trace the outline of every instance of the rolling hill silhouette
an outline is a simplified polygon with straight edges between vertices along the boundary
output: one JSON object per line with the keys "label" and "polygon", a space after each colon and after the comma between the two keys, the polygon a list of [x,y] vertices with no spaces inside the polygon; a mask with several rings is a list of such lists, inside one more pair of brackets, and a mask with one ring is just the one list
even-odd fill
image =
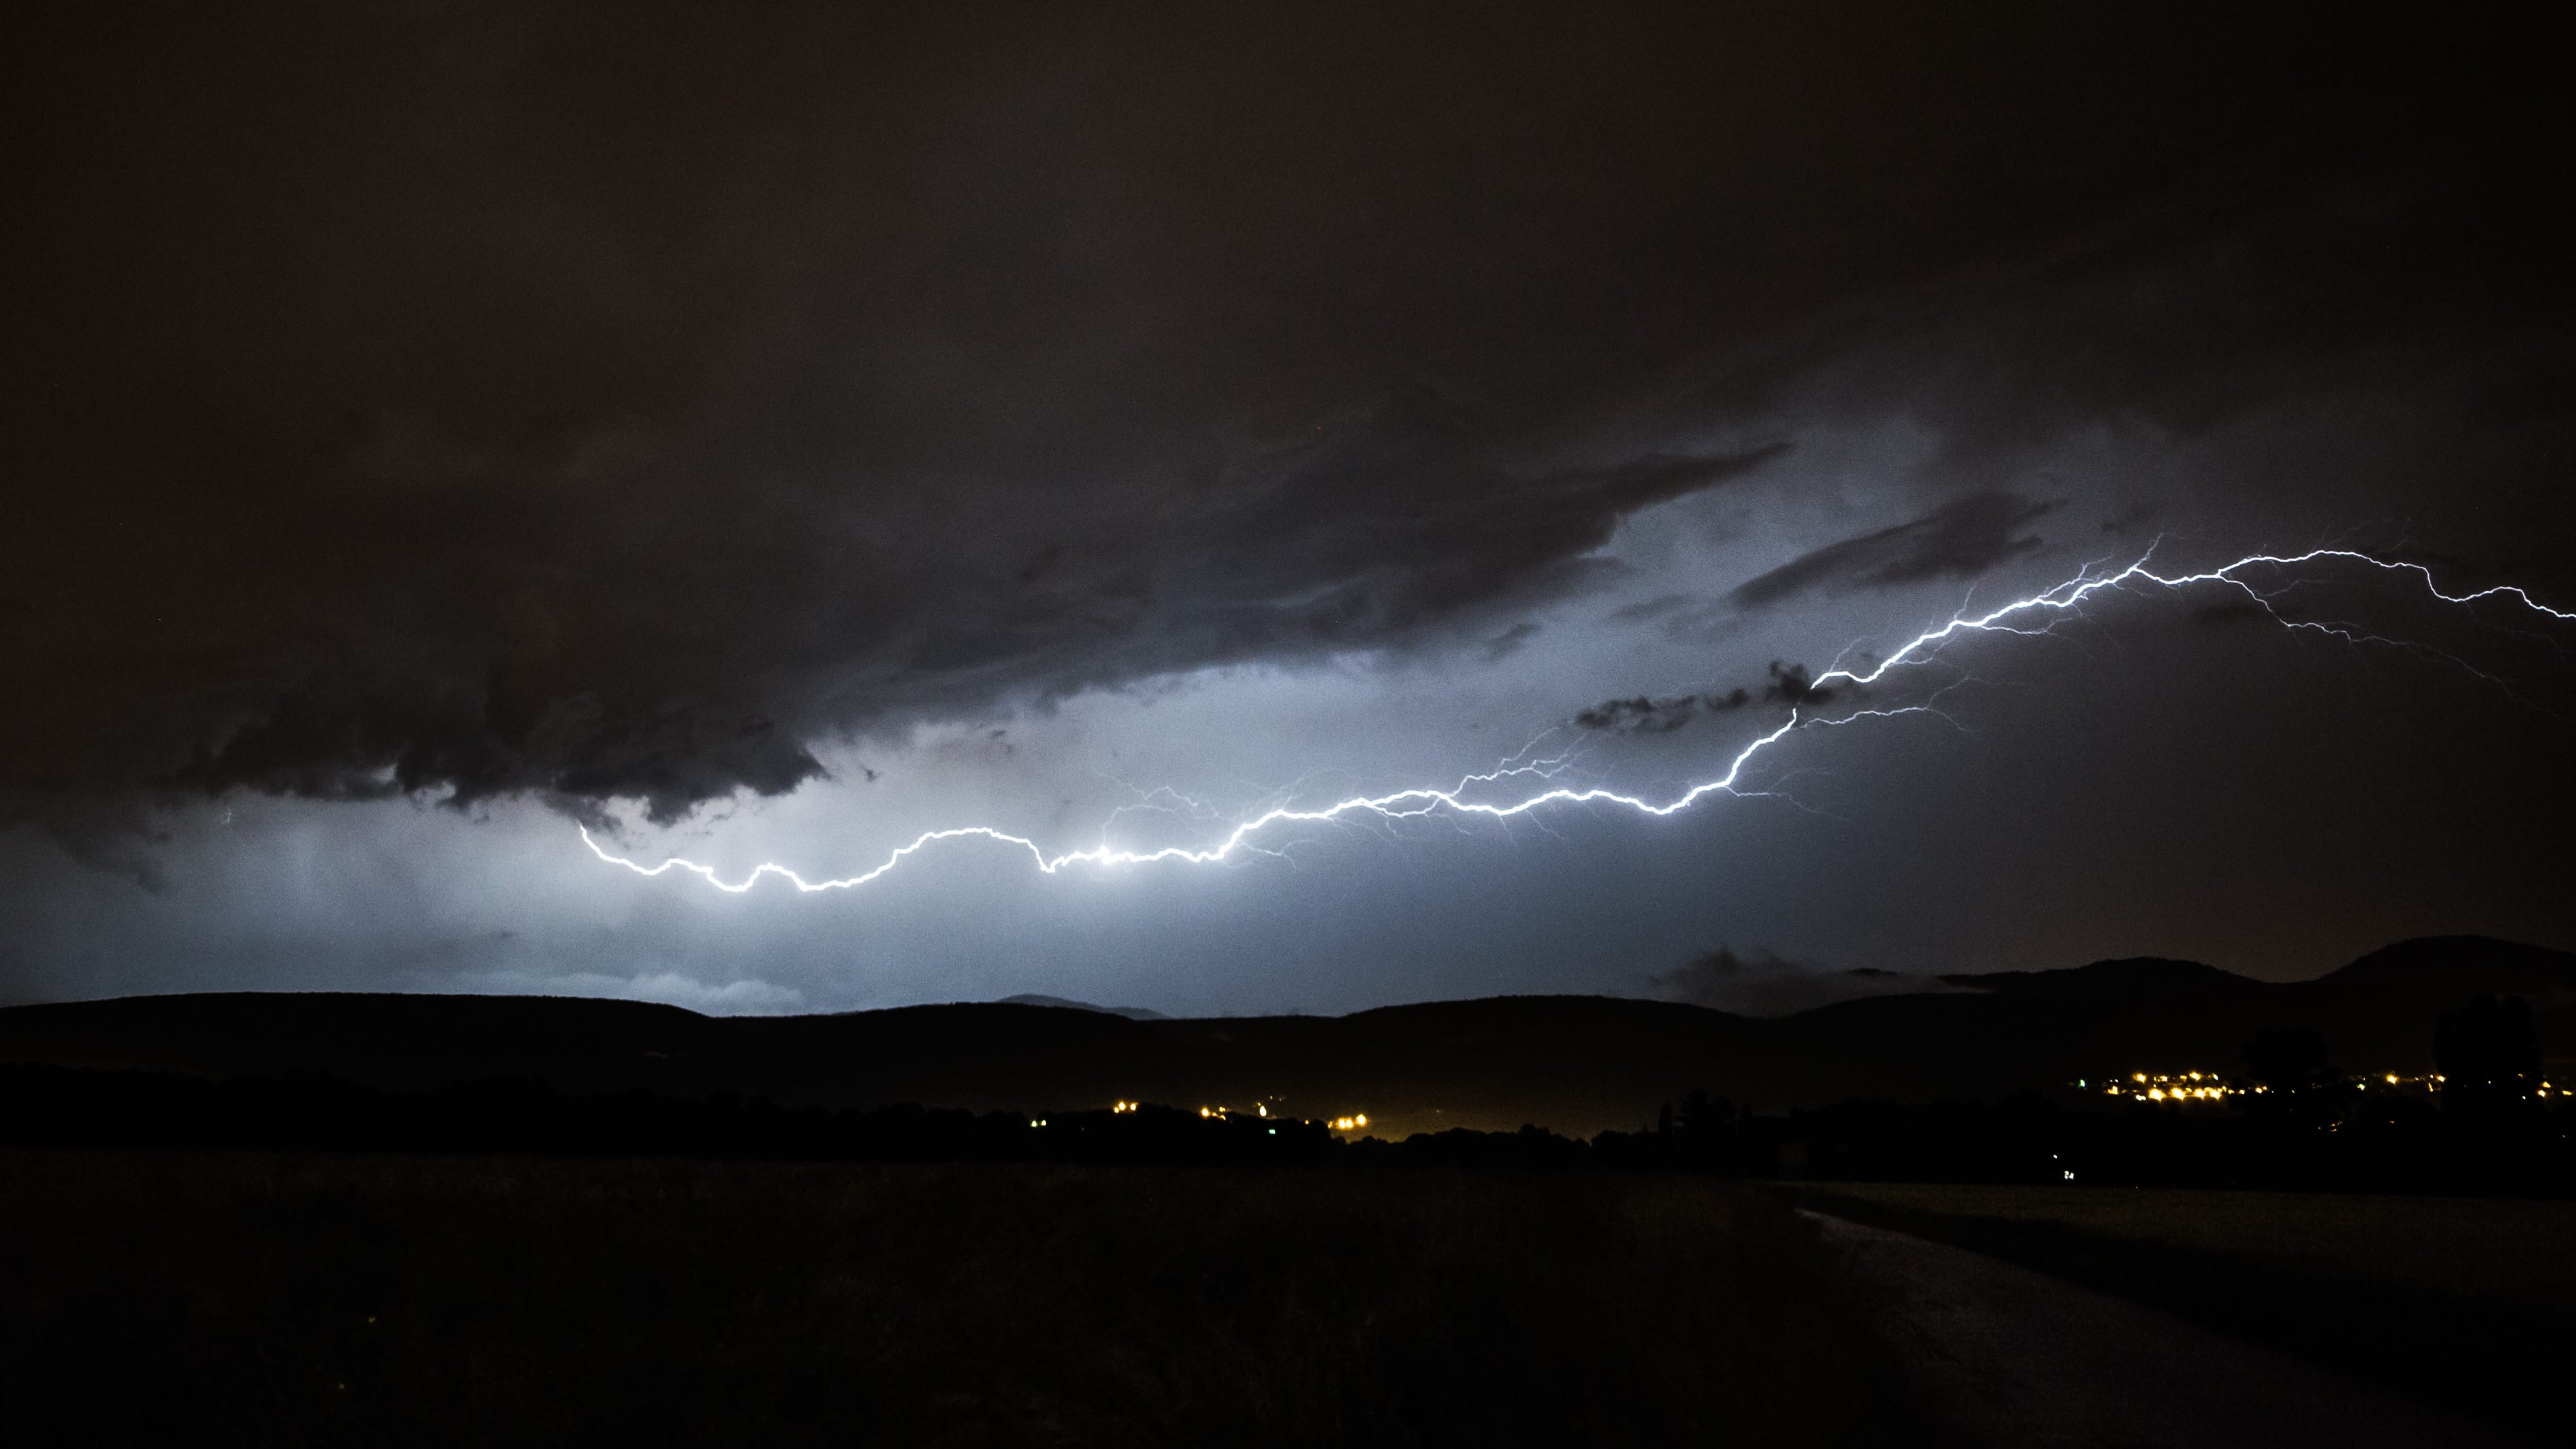
{"label": "rolling hill silhouette", "polygon": [[1138,1006],[1106,1006],[1038,993],[1025,993],[1001,999],[1006,1004],[1014,1004],[1057,1007],[1106,1013],[1142,1021],[1171,1020],[1167,1014]]}
{"label": "rolling hill silhouette", "polygon": [[1256,1100],[1306,1118],[1366,1112],[1378,1133],[1541,1124],[1574,1135],[1636,1126],[1691,1086],[1776,1110],[1848,1098],[1983,1099],[2131,1070],[2235,1069],[2240,1048],[2258,1029],[2293,1025],[2322,1031],[2341,1066],[2368,1071],[2429,1071],[2438,1011],[2499,991],[2531,999],[2550,1056],[2576,1053],[2576,955],[2477,937],[2442,937],[2393,944],[2314,981],[2268,984],[2195,963],[2140,957],[2057,971],[1948,976],[1954,992],[1864,997],[1769,1021],[1687,1005],[1589,996],[1505,997],[1387,1007],[1346,1016],[1143,1020],[1088,1007],[999,1002],[776,1018],[711,1018],[671,1006],[588,999],[327,993],[182,995],[0,1008],[0,1061],[173,1071],[214,1078],[319,1074],[402,1092],[492,1076],[540,1079],[565,1092],[645,1090],[695,1096],[725,1088],[794,1105],[869,1106],[901,1101],[977,1109],[1098,1107],[1119,1099],[1248,1107]]}

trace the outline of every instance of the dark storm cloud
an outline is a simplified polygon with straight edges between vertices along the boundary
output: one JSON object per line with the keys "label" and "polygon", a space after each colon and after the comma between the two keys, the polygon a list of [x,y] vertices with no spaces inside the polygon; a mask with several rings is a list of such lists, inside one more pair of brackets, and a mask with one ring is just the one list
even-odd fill
{"label": "dark storm cloud", "polygon": [[1956,500],[1921,518],[1831,544],[1737,586],[1729,596],[1741,606],[1766,606],[1805,592],[1895,586],[1944,576],[1973,577],[2016,555],[2038,549],[2042,540],[2021,530],[2052,507],[2002,492],[1983,492]]}
{"label": "dark storm cloud", "polygon": [[1740,953],[1723,945],[1695,957],[1676,969],[1647,977],[1649,993],[1660,998],[1753,1016],[1784,1016],[1840,1001],[1878,995],[1956,990],[1936,978],[1871,968],[1835,972],[1758,949]]}
{"label": "dark storm cloud", "polygon": [[1664,620],[1705,603],[1694,595],[1683,593],[1672,593],[1622,606],[1608,616],[1610,621],[1618,623],[1644,623]]}
{"label": "dark storm cloud", "polygon": [[1483,659],[1488,664],[1497,663],[1516,653],[1541,631],[1542,626],[1525,621],[1516,624],[1485,641],[1480,652]]}
{"label": "dark storm cloud", "polygon": [[[2521,201],[2548,150],[2529,49],[2487,26],[2304,11],[1794,10],[1337,9],[276,5],[129,16],[79,6],[23,13],[0,82],[15,222],[0,243],[11,320],[0,347],[0,657],[14,702],[0,723],[0,810],[97,820],[155,792],[254,789],[317,796],[644,796],[664,815],[738,788],[776,793],[814,775],[821,740],[1213,662],[1512,637],[1513,610],[1599,577],[1591,553],[1629,513],[1779,462],[1772,402],[1838,357],[1870,355],[1969,451],[2107,416],[2204,427],[2300,360],[2510,352],[2499,335],[2550,335],[2561,217]],[[1744,584],[1739,603],[1978,570],[2024,546],[2038,505],[1986,490]],[[1969,395],[1912,352],[1966,308],[2016,389]],[[2497,370],[2496,416],[2551,419],[2566,402],[2540,361]],[[2430,185],[2371,191],[2405,165]]]}
{"label": "dark storm cloud", "polygon": [[1596,487],[1617,495],[1676,497],[1738,479],[1791,451],[1791,443],[1777,441],[1738,453],[1708,458],[1656,453],[1615,466],[1569,473],[1567,483]]}
{"label": "dark storm cloud", "polygon": [[[1640,696],[1606,701],[1577,713],[1573,718],[1574,724],[1584,729],[1624,734],[1665,734],[1686,726],[1706,708],[1700,695],[1685,695],[1665,698]],[[1750,696],[1739,690],[1743,702],[1749,702]]]}
{"label": "dark storm cloud", "polygon": [[1839,691],[1835,688],[1817,688],[1807,666],[1773,660],[1768,667],[1768,681],[1757,694],[1747,687],[1659,698],[1643,696],[1609,700],[1576,713],[1571,722],[1579,728],[1625,735],[1663,734],[1679,730],[1700,717],[1731,713],[1748,707],[1757,701],[1793,706],[1830,701]]}

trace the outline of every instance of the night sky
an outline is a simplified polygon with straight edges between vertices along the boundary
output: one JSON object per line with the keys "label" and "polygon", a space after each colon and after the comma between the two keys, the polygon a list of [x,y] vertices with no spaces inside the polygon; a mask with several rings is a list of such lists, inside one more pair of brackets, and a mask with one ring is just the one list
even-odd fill
{"label": "night sky", "polygon": [[[2576,232],[2562,54],[2543,33],[2460,6],[777,6],[310,4],[13,7],[0,57],[0,678],[0,1000],[232,989],[470,990],[644,997],[714,1011],[821,1011],[1035,992],[1184,1013],[1316,1011],[1518,991],[1606,991],[1774,1010],[1832,994],[1836,972],[2036,969],[2148,953],[2301,978],[2405,935],[2469,931],[2576,948],[2576,620],[2413,575],[2576,611]],[[593,853],[846,878],[929,830],[983,825],[1062,851],[1213,846],[1244,818],[1529,766],[1469,792],[1504,804],[1555,784],[1671,801],[1792,720],[1735,783],[1668,817],[1609,803],[1278,823],[1218,862],[1038,868],[1007,842],[946,839],[848,891],[634,874]],[[2144,558],[2167,576],[2326,547],[2356,553],[2170,590],[2139,582],[1920,653],[1865,688],[1806,689],[1953,618]]]}

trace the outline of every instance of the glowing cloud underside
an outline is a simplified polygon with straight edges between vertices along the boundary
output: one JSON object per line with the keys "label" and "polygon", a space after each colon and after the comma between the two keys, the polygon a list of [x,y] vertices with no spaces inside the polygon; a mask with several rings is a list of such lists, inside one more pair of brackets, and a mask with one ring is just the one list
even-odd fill
{"label": "glowing cloud underside", "polygon": [[[1052,875],[1074,865],[1117,866],[1170,862],[1211,864],[1254,850],[1253,837],[1282,824],[1334,822],[1358,815],[1403,819],[1442,813],[1505,819],[1555,805],[1613,804],[1652,816],[1672,816],[1715,794],[1747,794],[1735,787],[1748,763],[1802,724],[1836,725],[1930,711],[1927,704],[1822,717],[1794,707],[1788,721],[1746,743],[1728,762],[1723,773],[1660,802],[1612,790],[1554,785],[1508,803],[1468,797],[1469,790],[1518,777],[1550,778],[1558,761],[1509,766],[1466,777],[1450,788],[1417,787],[1310,808],[1275,807],[1237,823],[1213,845],[1134,850],[1102,845],[1051,855],[1031,839],[988,826],[963,826],[924,832],[861,874],[813,881],[782,865],[765,862],[730,884],[711,866],[672,856],[651,867],[605,850],[586,827],[580,837],[598,859],[648,877],[681,870],[731,894],[748,891],[764,877],[778,877],[802,892],[845,890],[872,883],[921,851],[941,842],[977,837],[1025,850],[1039,871]],[[2416,577],[2433,600],[2462,607],[2497,598],[2561,622],[2576,622],[2576,614],[2543,605],[2517,586],[2500,586],[2459,596],[2443,593],[2428,568],[2346,550],[2322,549],[2291,556],[2251,555],[2206,572],[2166,576],[2150,570],[2147,557],[2111,573],[2085,572],[2052,588],[1979,614],[1958,616],[1919,635],[1867,668],[1834,667],[1814,677],[1812,689],[1871,685],[1899,667],[1926,663],[1951,641],[1972,634],[2042,635],[2095,594],[2144,584],[2171,590],[2216,586],[2238,590],[2283,627],[2326,633],[2350,641],[2415,647],[2340,623],[2290,619],[2274,608],[2274,597],[2239,576],[2256,568],[2293,568],[2319,562],[2354,563]]]}

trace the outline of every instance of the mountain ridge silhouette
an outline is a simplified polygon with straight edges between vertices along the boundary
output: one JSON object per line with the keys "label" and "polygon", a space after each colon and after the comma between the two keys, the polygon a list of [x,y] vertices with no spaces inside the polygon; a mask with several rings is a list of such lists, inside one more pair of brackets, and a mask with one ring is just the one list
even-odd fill
{"label": "mountain ridge silhouette", "polygon": [[322,1074],[391,1090],[421,1090],[492,1076],[539,1079],[562,1091],[738,1092],[798,1104],[1067,1109],[1131,1100],[1272,1110],[1311,1118],[1365,1112],[1380,1133],[1540,1124],[1571,1134],[1640,1126],[1660,1104],[1696,1087],[1776,1111],[1853,1097],[1984,1100],[2138,1070],[2235,1070],[2242,1045],[2263,1027],[2310,1027],[2323,1033],[2339,1064],[2357,1071],[2429,1071],[2438,1012],[2499,991],[2531,999],[2548,1054],[2576,1053],[2576,954],[2476,936],[2399,941],[2311,981],[2270,984],[2193,962],[2131,957],[2057,971],[1945,976],[1959,990],[1860,997],[1771,1020],[1671,1002],[1595,996],[1507,996],[1393,1005],[1342,1015],[1138,1020],[1093,1007],[1003,1001],[780,1017],[709,1017],[674,1006],[604,999],[380,993],[205,993],[0,1007],[0,1062],[176,1071],[213,1078]]}

